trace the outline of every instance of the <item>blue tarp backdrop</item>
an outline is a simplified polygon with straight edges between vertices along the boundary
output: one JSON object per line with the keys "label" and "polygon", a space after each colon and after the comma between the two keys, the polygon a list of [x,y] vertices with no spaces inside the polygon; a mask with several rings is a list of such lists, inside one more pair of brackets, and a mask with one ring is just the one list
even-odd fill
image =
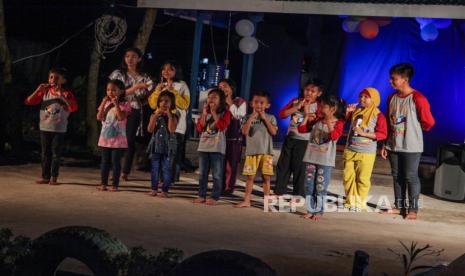
{"label": "blue tarp backdrop", "polygon": [[413,19],[399,18],[394,18],[391,24],[380,28],[379,34],[375,39],[369,40],[365,39],[358,33],[347,34],[340,71],[341,76],[340,95],[350,103],[356,103],[358,96],[358,92],[367,87],[375,87],[380,91],[382,100],[380,109],[384,112],[388,95],[393,92],[389,82],[389,70],[391,66],[401,62],[408,62],[414,65],[415,72],[411,85],[427,97],[431,105],[432,112],[436,120],[436,124],[430,132],[425,134],[425,154],[435,155],[438,145],[451,142],[463,143],[465,138],[465,35],[458,22],[454,22],[448,29],[439,29],[439,37],[434,41],[425,43],[420,36],[419,24]]}
{"label": "blue tarp backdrop", "polygon": [[[439,29],[439,37],[434,41],[425,43],[420,36],[420,28],[415,19],[399,18],[393,18],[391,24],[381,27],[377,37],[371,40],[365,39],[358,33],[346,33],[342,56],[338,64],[328,64],[328,60],[320,60],[321,66],[326,67],[331,66],[339,70],[339,78],[334,78],[338,83],[326,84],[333,87],[333,93],[337,93],[349,103],[357,102],[359,92],[366,87],[375,87],[380,91],[382,100],[380,108],[385,113],[387,97],[390,93],[394,92],[389,83],[389,70],[391,66],[401,62],[408,62],[414,65],[415,72],[412,82],[412,86],[426,95],[431,105],[432,112],[436,120],[436,124],[432,130],[424,135],[425,140],[424,147],[425,154],[435,156],[439,145],[447,143],[463,143],[465,138],[465,28],[461,29],[460,25],[463,21],[454,20],[451,26],[445,29]],[[304,48],[281,32],[276,33],[279,28],[274,28],[272,34],[266,35],[266,30],[259,29],[259,37],[263,37],[272,47],[262,47],[256,54],[256,61],[254,67],[254,88],[264,89],[270,92],[272,96],[272,105],[269,112],[276,115],[280,109],[291,99],[297,96],[298,92],[301,59],[304,54]],[[283,141],[287,128],[288,120],[278,120],[280,131],[274,141]]]}

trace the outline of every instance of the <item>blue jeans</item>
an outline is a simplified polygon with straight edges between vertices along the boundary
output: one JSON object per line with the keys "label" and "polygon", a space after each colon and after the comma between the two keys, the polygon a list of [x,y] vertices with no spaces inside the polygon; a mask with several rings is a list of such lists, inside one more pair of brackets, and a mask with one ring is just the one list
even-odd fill
{"label": "blue jeans", "polygon": [[320,214],[324,213],[326,201],[327,191],[331,178],[332,166],[325,166],[308,163],[304,163],[305,165],[305,184],[306,200],[308,213],[315,214]]}
{"label": "blue jeans", "polygon": [[162,191],[167,193],[171,184],[171,161],[172,157],[170,155],[157,153],[152,153],[151,170],[151,186],[152,190],[158,190],[158,185],[160,174],[160,169],[162,172],[163,182]]}
{"label": "blue jeans", "polygon": [[113,168],[113,176],[112,185],[117,188],[119,185],[119,181],[121,170],[121,160],[124,153],[126,149],[120,148],[108,148],[102,147],[101,168],[101,177],[102,185],[108,185],[108,180],[111,163]]}
{"label": "blue jeans", "polygon": [[[414,153],[396,152],[390,151],[388,156],[390,161],[392,174],[393,178],[395,199],[395,206],[399,209],[408,209],[413,212],[418,212],[418,206],[421,187],[421,183],[418,174],[418,169],[420,161],[421,153]],[[408,189],[408,203],[406,194]]]}
{"label": "blue jeans", "polygon": [[199,197],[206,198],[207,189],[208,185],[208,178],[210,167],[212,171],[213,181],[213,189],[211,194],[211,198],[215,200],[219,199],[223,185],[224,177],[224,155],[220,153],[216,152],[199,152],[200,177],[199,180]]}

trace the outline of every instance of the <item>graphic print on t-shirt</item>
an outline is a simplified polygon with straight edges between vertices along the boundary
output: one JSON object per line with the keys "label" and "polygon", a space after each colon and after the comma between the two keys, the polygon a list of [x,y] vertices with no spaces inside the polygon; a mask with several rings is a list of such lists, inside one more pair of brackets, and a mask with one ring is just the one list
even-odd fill
{"label": "graphic print on t-shirt", "polygon": [[[123,135],[122,129],[118,126],[118,121],[116,113],[116,109],[114,107],[110,109],[106,115],[105,122],[101,134],[104,138],[108,138],[107,139],[116,137],[120,135]],[[125,137],[125,132],[124,135]]]}
{"label": "graphic print on t-shirt", "polygon": [[[373,140],[369,138],[360,136],[359,135],[355,135],[354,131],[351,129],[349,133],[348,141],[350,146],[360,147],[364,147],[367,146],[371,144]],[[375,117],[371,119],[366,127],[362,127],[361,124],[363,117],[362,115],[357,116],[357,117],[355,121],[355,125],[356,127],[360,127],[363,131],[367,133],[372,132],[371,130],[375,128],[376,126],[377,117]],[[354,123],[352,123],[351,127],[352,127]]]}
{"label": "graphic print on t-shirt", "polygon": [[290,124],[290,128],[296,129],[302,122],[304,118],[304,114],[301,112],[296,112],[292,114]]}
{"label": "graphic print on t-shirt", "polygon": [[218,130],[218,128],[217,130],[214,123],[214,119],[212,115],[207,115],[206,123],[207,127],[206,130],[206,134],[207,138],[212,138],[217,136]]}
{"label": "graphic print on t-shirt", "polygon": [[62,112],[66,110],[66,106],[62,99],[58,98],[53,99],[43,102],[42,107],[44,111],[43,115],[42,120],[47,123],[59,122],[63,119]]}
{"label": "graphic print on t-shirt", "polygon": [[328,143],[330,142],[329,135],[327,128],[328,127],[320,122],[316,124],[312,130],[311,135],[310,142],[308,145],[308,150],[310,151],[323,152],[327,152],[329,147]]}
{"label": "graphic print on t-shirt", "polygon": [[408,108],[407,104],[402,104],[398,102],[396,103],[398,104],[391,104],[393,105],[389,107],[391,111],[389,115],[390,119],[390,123],[395,136],[403,136],[405,135],[407,116],[406,116],[408,112],[407,108]]}
{"label": "graphic print on t-shirt", "polygon": [[60,104],[56,103],[52,103],[45,108],[45,120],[54,121],[56,122],[60,120],[60,113],[62,112],[63,106]]}

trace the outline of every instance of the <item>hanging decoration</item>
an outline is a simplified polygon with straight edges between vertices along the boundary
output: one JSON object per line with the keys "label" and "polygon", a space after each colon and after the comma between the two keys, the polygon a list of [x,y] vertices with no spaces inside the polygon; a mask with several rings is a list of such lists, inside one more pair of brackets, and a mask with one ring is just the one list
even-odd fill
{"label": "hanging decoration", "polygon": [[430,23],[428,24],[422,28],[420,34],[423,40],[428,42],[436,40],[439,34],[438,30],[434,23]]}
{"label": "hanging decoration", "polygon": [[258,42],[256,38],[254,37],[244,37],[240,40],[239,44],[239,48],[243,54],[252,54],[256,52],[258,48]]}
{"label": "hanging decoration", "polygon": [[125,19],[117,16],[105,14],[95,20],[95,36],[97,43],[97,49],[101,56],[104,57],[104,54],[113,52],[125,41],[127,28],[127,24]]}
{"label": "hanging decoration", "polygon": [[447,28],[451,25],[452,21],[451,19],[433,19],[432,23],[439,29],[443,29]]}
{"label": "hanging decoration", "polygon": [[364,38],[368,39],[372,39],[376,37],[378,35],[379,31],[379,27],[377,23],[375,21],[371,20],[364,20],[360,22],[360,33]]}
{"label": "hanging decoration", "polygon": [[372,17],[350,16],[340,16],[340,18],[343,18],[342,25],[343,30],[348,33],[352,33],[359,32],[364,38],[368,39],[372,39],[376,38],[379,32],[379,28],[385,26],[389,25],[391,22],[391,18],[387,17]]}
{"label": "hanging decoration", "polygon": [[253,35],[255,31],[255,27],[254,23],[247,19],[243,19],[241,20],[240,20],[236,23],[235,28],[236,32],[241,36],[243,36],[239,43],[239,48],[243,54],[252,54],[256,52],[258,48],[258,41],[255,37],[251,36]]}
{"label": "hanging decoration", "polygon": [[356,20],[352,18],[348,18],[342,22],[342,27],[345,32],[352,33],[357,32],[359,31],[359,27],[360,21]]}
{"label": "hanging decoration", "polygon": [[421,29],[425,26],[433,22],[432,18],[417,18],[415,19],[420,26],[420,30]]}
{"label": "hanging decoration", "polygon": [[255,29],[254,25],[251,21],[246,19],[242,19],[236,23],[235,28],[236,32],[241,36],[246,37],[251,36],[254,32]]}
{"label": "hanging decoration", "polygon": [[443,18],[416,18],[416,21],[419,23],[420,27],[420,34],[423,40],[427,42],[433,41],[436,40],[439,34],[439,30],[437,29],[443,29],[447,28],[451,25],[452,21],[451,19]]}

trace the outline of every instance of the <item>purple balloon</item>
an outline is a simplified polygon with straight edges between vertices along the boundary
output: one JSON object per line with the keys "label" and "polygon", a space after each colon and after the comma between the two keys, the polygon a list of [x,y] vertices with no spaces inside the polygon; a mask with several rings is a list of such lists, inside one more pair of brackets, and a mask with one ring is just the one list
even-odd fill
{"label": "purple balloon", "polygon": [[432,22],[434,20],[431,18],[416,18],[416,20],[419,24],[420,25],[420,29],[424,29],[422,28],[424,27],[428,24]]}
{"label": "purple balloon", "polygon": [[358,32],[359,30],[359,26],[360,22],[356,20],[350,18],[346,18],[342,23],[342,27],[345,32],[350,33]]}
{"label": "purple balloon", "polygon": [[433,41],[437,38],[439,33],[437,28],[436,27],[433,23],[432,23],[425,25],[421,30],[421,36],[423,40],[429,42],[429,41]]}
{"label": "purple balloon", "polygon": [[451,19],[433,19],[432,23],[439,29],[448,28],[451,24],[452,23]]}

